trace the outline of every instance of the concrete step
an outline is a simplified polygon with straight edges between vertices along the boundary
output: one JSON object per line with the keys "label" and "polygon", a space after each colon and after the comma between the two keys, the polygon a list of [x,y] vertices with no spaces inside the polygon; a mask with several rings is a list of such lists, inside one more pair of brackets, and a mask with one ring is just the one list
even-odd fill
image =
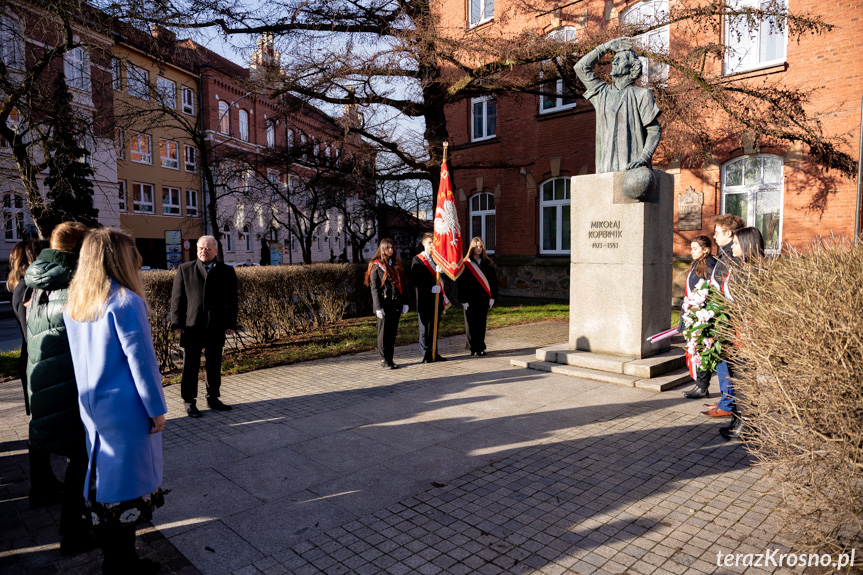
{"label": "concrete step", "polygon": [[552,362],[534,361],[526,361],[522,359],[513,359],[510,363],[515,366],[522,367],[535,370],[560,374],[583,379],[598,381],[631,387],[635,387],[635,383],[641,378],[622,374],[618,374],[574,366],[564,365]]}
{"label": "concrete step", "polygon": [[667,391],[679,386],[693,384],[688,368],[684,366],[676,369],[672,371],[656,377],[639,379],[635,383],[635,387],[660,392]]}
{"label": "concrete step", "polygon": [[675,347],[667,351],[648,358],[640,359],[624,356],[617,356],[569,349],[568,344],[558,344],[558,345],[540,348],[536,352],[536,359],[541,362],[549,362],[568,365],[588,369],[632,376],[639,378],[652,378],[685,366],[685,351],[681,348]]}

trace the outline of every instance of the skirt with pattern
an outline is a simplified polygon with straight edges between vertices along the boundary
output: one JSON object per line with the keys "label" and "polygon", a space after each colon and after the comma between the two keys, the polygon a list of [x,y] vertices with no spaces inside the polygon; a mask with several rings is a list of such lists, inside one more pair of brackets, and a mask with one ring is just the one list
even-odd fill
{"label": "skirt with pattern", "polygon": [[134,525],[139,522],[152,520],[153,511],[164,504],[164,493],[160,487],[152,493],[131,500],[115,503],[97,503],[95,490],[90,491],[90,499],[86,502],[90,522],[94,527],[105,528]]}

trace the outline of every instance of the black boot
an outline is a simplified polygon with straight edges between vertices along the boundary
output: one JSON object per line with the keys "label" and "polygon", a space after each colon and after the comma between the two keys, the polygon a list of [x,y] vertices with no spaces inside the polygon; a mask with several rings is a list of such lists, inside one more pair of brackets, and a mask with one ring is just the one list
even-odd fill
{"label": "black boot", "polygon": [[112,527],[98,529],[97,534],[104,557],[102,571],[102,575],[152,575],[158,572],[161,568],[160,564],[149,559],[140,559],[135,548],[135,525]]}
{"label": "black boot", "polygon": [[740,440],[746,426],[743,418],[738,414],[736,414],[732,422],[731,426],[722,428],[719,431],[721,436],[728,441],[736,441]]}
{"label": "black boot", "polygon": [[709,397],[709,392],[707,387],[696,385],[694,388],[688,391],[684,392],[684,397],[691,399],[701,399]]}

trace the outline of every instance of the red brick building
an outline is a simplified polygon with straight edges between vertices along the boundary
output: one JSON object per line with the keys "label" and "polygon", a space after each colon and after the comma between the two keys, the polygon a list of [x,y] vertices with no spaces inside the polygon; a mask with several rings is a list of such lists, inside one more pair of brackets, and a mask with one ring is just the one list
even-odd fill
{"label": "red brick building", "polygon": [[[498,265],[502,294],[568,298],[569,250],[569,177],[594,172],[595,114],[589,102],[568,92],[558,83],[552,96],[510,95],[459,102],[446,110],[452,151],[451,165],[464,234],[483,236]],[[834,234],[854,236],[859,183],[819,167],[810,160],[803,146],[759,147],[741,136],[736,144],[712,151],[716,161],[699,169],[682,169],[678,163],[654,166],[675,175],[674,255],[686,257],[691,237],[712,233],[711,217],[719,213],[737,213],[749,224],[760,228],[772,252],[785,243],[798,248],[816,236]],[[849,144],[843,151],[859,158],[863,78],[858,69],[863,60],[863,48],[855,22],[863,9],[863,1],[825,3],[814,0],[787,0],[791,11],[816,13],[836,28],[822,36],[810,35],[789,42],[786,32],[771,29],[768,22],[742,40],[730,31],[731,22],[723,22],[715,42],[728,42],[735,50],[715,73],[727,76],[730,82],[781,81],[785,86],[819,88],[812,96],[809,113],[820,118],[826,135],[845,135]],[[547,4],[547,12],[518,17],[513,0],[447,1],[441,3],[446,27],[491,32],[499,25],[512,30],[524,25],[571,40],[592,27],[594,31],[666,13],[679,0],[585,0],[558,6],[550,2],[531,7],[537,12]],[[677,27],[665,25],[636,40],[654,46],[675,46]],[[458,169],[459,164],[487,162],[512,166],[504,169]],[[651,62],[645,67],[649,74],[668,73]],[[495,14],[508,14],[503,25],[495,21]],[[743,5],[759,7],[755,0],[738,0]]]}

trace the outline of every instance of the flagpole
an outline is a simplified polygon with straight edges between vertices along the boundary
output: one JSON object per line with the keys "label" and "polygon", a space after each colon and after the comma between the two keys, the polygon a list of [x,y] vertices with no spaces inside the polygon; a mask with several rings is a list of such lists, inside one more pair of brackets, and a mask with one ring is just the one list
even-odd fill
{"label": "flagpole", "polygon": [[[435,294],[435,301],[434,318],[433,337],[432,352],[431,357],[432,361],[436,361],[436,350],[438,326],[438,316],[440,292]],[[449,142],[445,141],[443,143],[443,160],[442,164],[446,162]],[[440,286],[440,272],[436,272],[435,276],[436,278],[436,286]]]}

